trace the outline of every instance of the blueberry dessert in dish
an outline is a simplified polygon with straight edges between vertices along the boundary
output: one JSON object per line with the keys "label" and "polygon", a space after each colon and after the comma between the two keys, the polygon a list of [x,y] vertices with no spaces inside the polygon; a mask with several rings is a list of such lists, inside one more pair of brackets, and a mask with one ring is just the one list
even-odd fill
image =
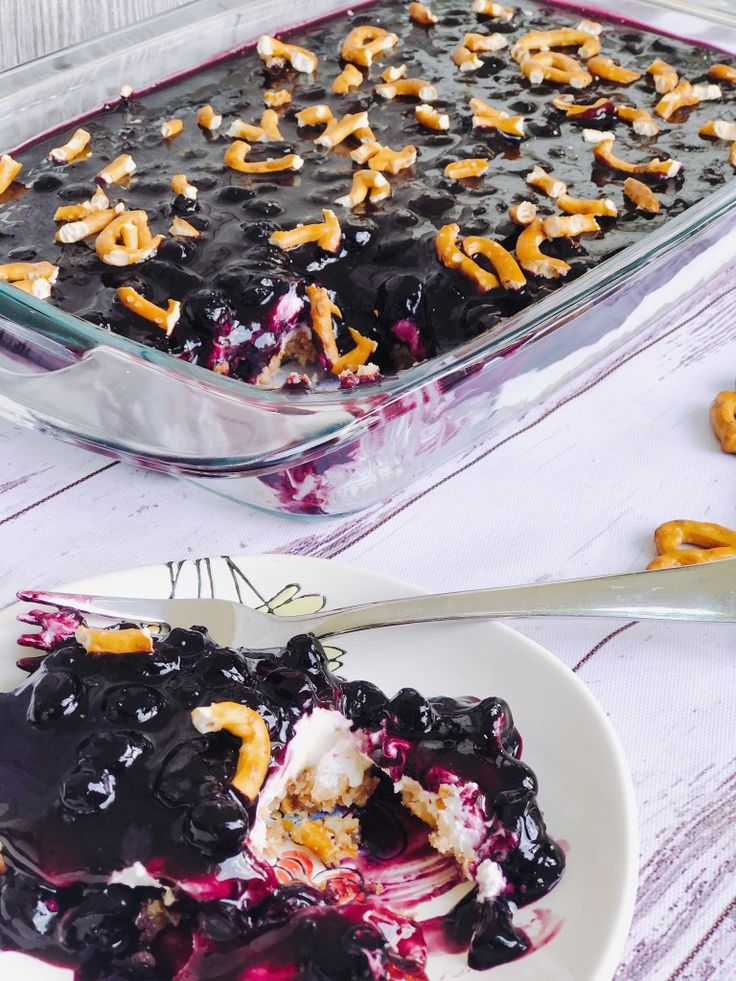
{"label": "blueberry dessert in dish", "polygon": [[354,388],[400,371],[477,336],[660,226],[732,176],[736,162],[735,71],[712,49],[662,37],[610,19],[582,20],[569,10],[530,2],[516,9],[486,0],[434,0],[433,4],[382,2],[367,5],[281,38],[263,36],[253,48],[140,96],[126,81],[120,101],[65,131],[0,159],[0,279],[111,331],[244,382],[299,391],[309,386]]}
{"label": "blueberry dessert in dish", "polygon": [[[499,698],[426,698],[409,688],[390,698],[370,682],[342,680],[332,672],[323,649],[312,636],[295,636],[283,650],[272,654],[220,648],[200,626],[155,636],[129,624],[103,631],[87,627],[80,619],[78,629],[43,656],[19,662],[31,675],[17,690],[0,695],[0,949],[21,951],[73,970],[80,981],[175,981],[425,979],[428,954],[435,950],[466,952],[470,969],[484,970],[530,953],[532,942],[513,922],[514,911],[548,894],[564,872],[563,852],[548,835],[536,800],[537,778],[521,758],[521,741],[507,704]],[[413,874],[425,899],[460,888],[460,900],[444,915],[425,922],[417,914]]]}

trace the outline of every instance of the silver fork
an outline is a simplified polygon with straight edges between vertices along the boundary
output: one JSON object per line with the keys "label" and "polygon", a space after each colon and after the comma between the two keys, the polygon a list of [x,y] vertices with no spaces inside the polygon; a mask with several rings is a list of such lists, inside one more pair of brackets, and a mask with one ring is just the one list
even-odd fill
{"label": "silver fork", "polygon": [[[424,622],[535,617],[575,617],[679,620],[736,623],[736,559],[666,570],[432,595],[414,596],[318,613],[310,616],[284,617],[263,613],[237,603],[215,598],[156,600],[25,590],[18,594],[19,599],[106,618],[175,627],[206,626],[218,644],[255,650],[280,648],[295,634],[310,633],[321,639],[374,628]],[[41,622],[27,613],[18,618],[26,622]]]}

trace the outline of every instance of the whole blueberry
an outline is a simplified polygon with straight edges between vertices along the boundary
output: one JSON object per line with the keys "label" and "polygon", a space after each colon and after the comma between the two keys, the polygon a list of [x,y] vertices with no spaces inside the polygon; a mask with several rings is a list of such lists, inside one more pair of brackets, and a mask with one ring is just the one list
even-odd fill
{"label": "whole blueberry", "polygon": [[107,731],[96,733],[87,739],[79,748],[79,760],[87,760],[101,768],[105,768],[113,772],[131,767],[137,760],[153,751],[153,745],[144,735],[135,731]]}
{"label": "whole blueberry", "polygon": [[224,857],[238,851],[243,840],[249,829],[249,822],[244,807],[232,797],[220,795],[214,795],[201,801],[192,809],[185,826],[185,834],[194,846],[207,854],[218,857]]}
{"label": "whole blueberry", "polygon": [[106,769],[97,770],[84,762],[64,780],[61,790],[61,801],[66,810],[76,816],[93,815],[104,811],[114,803],[116,795],[116,780],[114,774]]}
{"label": "whole blueberry", "polygon": [[112,885],[98,891],[91,892],[76,905],[64,916],[61,931],[64,946],[73,951],[100,950],[112,955],[124,954],[133,948],[138,935],[135,925],[135,918],[139,910],[139,901],[134,890],[124,886]]}
{"label": "whole blueberry", "polygon": [[107,718],[114,722],[122,723],[135,722],[140,725],[153,721],[165,707],[166,703],[165,697],[157,690],[151,686],[140,684],[131,684],[117,687],[110,690],[106,696],[103,709]]}
{"label": "whole blueberry", "polygon": [[52,671],[45,670],[34,684],[27,712],[28,722],[40,724],[47,724],[75,714],[83,704],[85,689],[78,676],[69,670],[58,668]]}
{"label": "whole blueberry", "polygon": [[[437,721],[437,717],[428,700],[413,688],[404,688],[398,692],[388,704],[386,710],[389,715],[395,718],[397,731],[404,736],[418,738],[430,734]],[[389,723],[390,728],[394,727]]]}
{"label": "whole blueberry", "polygon": [[366,681],[351,681],[343,684],[343,694],[345,701],[345,713],[358,724],[363,725],[373,722],[378,722],[382,712],[386,707],[388,700],[385,694],[375,685]]}

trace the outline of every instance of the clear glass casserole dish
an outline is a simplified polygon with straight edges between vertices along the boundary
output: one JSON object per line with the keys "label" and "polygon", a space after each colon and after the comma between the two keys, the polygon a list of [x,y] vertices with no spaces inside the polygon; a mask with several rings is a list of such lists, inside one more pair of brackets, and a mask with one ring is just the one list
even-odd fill
{"label": "clear glass casserole dish", "polygon": [[[632,246],[473,340],[373,385],[346,392],[313,391],[296,394],[257,388],[213,373],[106,331],[0,282],[0,412],[9,419],[142,466],[193,478],[225,496],[265,508],[297,514],[342,514],[370,506],[479,441],[643,329],[654,314],[702,288],[736,255],[736,179],[731,181]],[[121,83],[132,83],[138,92],[246,47],[260,35],[296,26],[292,7],[283,0],[197,0],[181,9],[0,75],[0,148],[12,149],[118,99]],[[736,53],[736,14],[728,3],[693,4],[679,0],[628,0],[616,4],[587,0],[584,10],[610,14],[657,31]],[[308,7],[309,21],[343,10],[341,0],[319,0]]]}

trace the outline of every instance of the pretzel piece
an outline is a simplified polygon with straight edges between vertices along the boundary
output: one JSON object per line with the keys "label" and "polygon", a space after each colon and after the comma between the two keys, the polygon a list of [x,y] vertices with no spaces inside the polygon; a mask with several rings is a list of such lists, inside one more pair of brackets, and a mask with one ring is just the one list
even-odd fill
{"label": "pretzel piece", "polygon": [[597,160],[612,169],[631,174],[651,174],[669,178],[674,177],[682,168],[682,163],[673,159],[660,160],[656,157],[644,164],[633,164],[615,155],[612,150],[614,139],[611,135],[593,146],[593,152]]}
{"label": "pretzel piece", "polygon": [[164,139],[171,139],[177,136],[183,131],[184,125],[183,121],[178,118],[171,118],[173,119],[165,120],[161,125],[161,134]]}
{"label": "pretzel piece", "polygon": [[267,90],[263,93],[263,97],[265,105],[270,108],[275,109],[290,105],[292,101],[292,94],[286,89],[280,89],[278,90]]}
{"label": "pretzel piece", "polygon": [[193,709],[191,715],[192,722],[196,730],[203,734],[218,732],[224,730],[241,740],[236,769],[231,781],[233,787],[247,800],[251,802],[255,800],[267,776],[271,760],[271,746],[269,730],[263,718],[251,708],[235,702],[219,702]]}
{"label": "pretzel piece", "polygon": [[585,88],[592,83],[593,77],[574,59],[559,52],[540,52],[533,56],[521,60],[520,67],[522,72],[532,85],[539,85],[545,82],[568,85],[578,89]]}
{"label": "pretzel piece", "polygon": [[121,154],[107,165],[95,176],[98,183],[108,185],[115,183],[120,183],[136,172],[136,165],[134,160],[130,154]]}
{"label": "pretzel piece", "polygon": [[646,109],[623,105],[616,107],[617,116],[621,119],[632,124],[633,131],[638,135],[649,137],[655,136],[659,133],[660,129],[658,125],[651,115]]}
{"label": "pretzel piece", "polygon": [[357,372],[360,367],[366,364],[377,348],[377,342],[360,334],[356,329],[347,328],[355,345],[353,349],[345,354],[336,358],[331,366],[332,373],[339,376],[344,371]]}
{"label": "pretzel piece", "polygon": [[513,18],[515,12],[514,8],[508,7],[491,0],[473,0],[472,7],[472,11],[481,16],[485,16],[508,22]]}
{"label": "pretzel piece", "polygon": [[524,228],[519,236],[515,249],[517,258],[521,267],[528,272],[546,278],[553,279],[564,277],[569,271],[571,266],[563,260],[547,256],[541,252],[540,247],[547,237],[543,229],[543,224],[541,220],[535,219]]}
{"label": "pretzel piece", "polygon": [[142,210],[121,213],[99,233],[95,241],[95,249],[99,259],[107,264],[121,267],[139,263],[153,256],[164,239],[163,235],[152,236],[148,226],[148,214]]}
{"label": "pretzel piece", "polygon": [[710,83],[697,83],[692,86],[693,95],[697,97],[699,101],[709,101],[718,100],[723,97],[722,89],[717,85]]}
{"label": "pretzel piece", "polygon": [[196,118],[197,123],[200,128],[212,131],[216,130],[221,126],[223,118],[221,114],[216,113],[210,104],[206,104],[197,111]]}
{"label": "pretzel piece", "polygon": [[74,133],[70,139],[63,146],[54,148],[49,152],[49,158],[53,161],[59,163],[69,163],[81,155],[87,148],[91,140],[91,133],[79,127]]}
{"label": "pretzel piece", "polygon": [[174,193],[182,196],[190,200],[196,200],[198,195],[198,189],[189,182],[185,174],[175,174],[171,180],[171,187]]}
{"label": "pretzel piece", "polygon": [[525,136],[525,120],[521,115],[510,116],[507,112],[496,109],[479,98],[470,98],[470,108],[473,113],[472,122],[473,128],[488,129],[493,129],[508,136],[521,137]]}
{"label": "pretzel piece", "polygon": [[316,242],[322,250],[331,253],[335,253],[339,250],[342,237],[342,232],[338,219],[334,212],[328,209],[323,209],[323,222],[307,225],[300,225],[293,229],[274,232],[269,239],[270,243],[285,251],[289,251],[309,242]]}
{"label": "pretzel piece", "polygon": [[630,177],[624,181],[623,190],[625,195],[635,206],[641,210],[652,213],[659,213],[661,205],[659,200],[651,189],[647,185],[640,181]]}
{"label": "pretzel piece", "polygon": [[364,25],[353,28],[350,32],[341,47],[341,56],[344,61],[350,62],[360,67],[370,67],[377,56],[390,50],[398,44],[398,36],[377,26],[371,25]]}
{"label": "pretzel piece", "polygon": [[307,297],[310,303],[311,328],[313,333],[318,339],[325,358],[330,367],[338,360],[339,354],[336,343],[333,316],[341,316],[341,312],[336,306],[326,288],[311,284],[306,287]]}
{"label": "pretzel piece", "polygon": [[365,79],[362,73],[352,64],[347,64],[343,70],[335,79],[332,86],[332,92],[336,94],[347,94],[361,87]]}
{"label": "pretzel piece", "polygon": [[59,267],[45,260],[34,262],[12,262],[0,265],[0,281],[12,284],[26,280],[32,282],[38,279],[44,279],[53,285],[58,277]]}
{"label": "pretzel piece", "polygon": [[710,420],[713,431],[720,443],[722,451],[726,453],[736,453],[736,391],[722,391],[715,398],[710,408]]}
{"label": "pretzel piece", "polygon": [[369,132],[368,112],[363,111],[353,114],[346,114],[340,119],[331,119],[323,132],[315,141],[316,145],[321,145],[331,149],[345,141],[349,137],[354,135],[360,140],[362,134]]}
{"label": "pretzel piece", "polygon": [[450,127],[450,118],[448,114],[442,113],[432,106],[426,103],[422,103],[415,107],[415,116],[418,122],[425,128],[435,131],[447,131]]}
{"label": "pretzel piece", "polygon": [[[55,210],[54,221],[71,221],[83,218],[93,212],[109,209],[111,206],[109,199],[102,187],[98,186],[90,198],[80,204],[76,205],[61,206]],[[124,210],[124,205],[121,204],[117,206],[120,211]]]}
{"label": "pretzel piece", "polygon": [[546,195],[555,199],[567,193],[567,185],[559,179],[548,173],[537,164],[533,169],[526,177],[526,182],[542,191]]}
{"label": "pretzel piece", "polygon": [[281,69],[288,63],[296,72],[304,74],[314,74],[318,67],[319,59],[310,51],[297,45],[287,44],[269,35],[262,35],[259,39],[257,45],[257,52],[268,68]]}
{"label": "pretzel piece", "polygon": [[452,180],[462,180],[481,177],[487,172],[490,162],[489,158],[467,158],[450,163],[445,167],[444,174],[445,177]]}
{"label": "pretzel piece", "polygon": [[609,99],[602,97],[589,104],[579,104],[574,102],[574,97],[568,94],[561,94],[554,97],[551,101],[554,106],[565,113],[567,117],[576,120],[590,120],[599,121],[615,114],[615,106]]}
{"label": "pretzel piece", "polygon": [[411,2],[408,7],[408,12],[411,19],[414,23],[423,26],[431,26],[438,23],[439,19],[425,4],[417,2]]}
{"label": "pretzel piece", "polygon": [[265,135],[267,140],[279,142],[284,140],[279,128],[279,117],[274,109],[267,108],[262,115],[260,123],[260,127]]}
{"label": "pretzel piece", "polygon": [[463,44],[465,48],[474,53],[487,53],[496,52],[505,48],[509,45],[506,35],[499,33],[492,33],[488,35],[472,32],[465,34]]}
{"label": "pretzel piece", "polygon": [[263,128],[259,125],[248,123],[238,117],[231,123],[226,132],[226,135],[234,139],[239,139],[251,143],[268,141],[268,137]]}
{"label": "pretzel piece", "polygon": [[490,261],[504,289],[515,291],[522,289],[526,286],[527,280],[513,255],[497,242],[487,238],[475,236],[464,237],[462,244],[463,250],[471,259],[478,255],[482,255]]}
{"label": "pretzel piece", "polygon": [[481,267],[463,252],[458,246],[458,240],[461,228],[456,224],[447,224],[441,228],[436,237],[435,245],[438,258],[444,266],[457,272],[473,281],[482,293],[499,287],[499,281],[496,276]]}
{"label": "pretzel piece", "polygon": [[251,149],[251,145],[236,139],[225,152],[224,159],[225,166],[242,173],[255,174],[264,174],[288,171],[300,171],[305,161],[298,154],[290,153],[278,158],[269,158],[265,161],[255,162],[248,162],[246,158]]}
{"label": "pretzel piece", "polygon": [[599,78],[619,84],[628,85],[641,78],[641,74],[635,71],[626,69],[619,65],[611,58],[607,56],[599,55],[592,58],[588,59],[586,67],[591,74]]}
{"label": "pretzel piece", "polygon": [[679,81],[679,77],[675,69],[670,65],[661,59],[657,59],[647,67],[647,73],[652,76],[654,83],[656,92],[661,95],[667,94],[675,89]]}
{"label": "pretzel piece", "polygon": [[388,101],[400,97],[408,97],[415,98],[424,103],[430,103],[436,101],[439,96],[435,86],[419,78],[403,78],[394,82],[377,85],[375,91],[380,97]]}
{"label": "pretzel piece", "polygon": [[384,149],[380,143],[376,142],[366,142],[350,152],[351,159],[356,163],[362,166]]}
{"label": "pretzel piece", "polygon": [[721,88],[717,85],[701,84],[691,85],[687,80],[681,80],[675,88],[660,99],[655,108],[655,112],[667,120],[680,108],[696,105],[703,101],[710,101],[722,98]]}
{"label": "pretzel piece", "polygon": [[563,194],[558,197],[556,203],[560,209],[571,215],[588,215],[610,217],[617,217],[618,210],[614,202],[610,198],[596,199],[588,199],[576,198]]}
{"label": "pretzel piece", "polygon": [[564,238],[575,238],[583,234],[594,233],[600,231],[600,227],[593,213],[581,213],[577,212],[564,217],[558,216],[550,216],[542,221],[542,230],[547,239]]}
{"label": "pretzel piece", "polygon": [[13,182],[22,168],[22,164],[14,159],[8,154],[3,154],[0,158],[0,194],[4,193]]}
{"label": "pretzel piece", "polygon": [[352,209],[363,203],[368,197],[372,204],[378,204],[391,196],[392,192],[390,183],[380,172],[369,170],[362,170],[356,172],[353,176],[352,188],[349,194],[338,199],[336,203],[344,207]]}
{"label": "pretzel piece", "polygon": [[85,650],[89,654],[97,655],[103,654],[153,653],[153,641],[149,628],[97,629],[81,625],[75,630],[75,639]]}
{"label": "pretzel piece", "polygon": [[403,170],[413,167],[417,158],[417,148],[412,145],[407,145],[400,151],[395,151],[388,147],[382,147],[376,143],[377,150],[369,158],[369,168],[374,171],[396,175]]}
{"label": "pretzel piece", "polygon": [[461,44],[453,53],[452,59],[454,64],[463,72],[478,71],[483,65],[483,61],[473,52],[465,46]]}
{"label": "pretzel piece", "polygon": [[654,542],[658,557],[647,566],[648,570],[661,569],[696,564],[728,558],[736,557],[736,531],[718,524],[688,520],[674,520],[659,526],[654,533]]}
{"label": "pretzel piece", "polygon": [[544,31],[531,31],[517,40],[511,49],[511,57],[519,63],[525,58],[530,56],[537,52],[547,52],[559,47],[579,46],[578,51],[579,56],[586,60],[599,54],[601,49],[600,39],[595,35],[582,30],[567,28]]}
{"label": "pretzel piece", "polygon": [[655,107],[655,112],[665,120],[669,120],[676,111],[681,108],[696,105],[701,101],[697,94],[693,90],[692,85],[686,80],[681,80],[675,88],[665,94],[657,103]]}
{"label": "pretzel piece", "polygon": [[718,63],[711,66],[708,71],[708,75],[723,81],[726,81],[732,84],[736,84],[736,68],[722,63]]}
{"label": "pretzel piece", "polygon": [[699,132],[700,136],[726,140],[732,142],[736,141],[736,122],[724,120],[709,120],[700,127]]}
{"label": "pretzel piece", "polygon": [[301,128],[308,127],[314,127],[328,124],[334,120],[333,112],[328,105],[322,104],[318,104],[307,107],[296,113],[297,126]]}
{"label": "pretzel piece", "polygon": [[580,30],[598,37],[602,33],[603,27],[601,23],[587,19],[583,19],[575,25],[577,30]]}
{"label": "pretzel piece", "polygon": [[171,335],[180,318],[181,310],[180,302],[172,299],[168,299],[166,310],[152,303],[131,287],[120,287],[117,291],[117,297],[124,306],[139,316],[149,321],[165,331],[167,338]]}
{"label": "pretzel piece", "polygon": [[202,234],[198,229],[185,219],[178,215],[175,215],[169,230],[171,234],[178,237],[193,238],[199,238]]}
{"label": "pretzel piece", "polygon": [[382,81],[386,83],[390,83],[406,77],[408,70],[406,63],[396,66],[387,66],[381,74]]}
{"label": "pretzel piece", "polygon": [[14,281],[11,285],[20,290],[39,299],[48,299],[51,294],[51,285],[48,280],[41,278],[35,279],[23,279]]}
{"label": "pretzel piece", "polygon": [[55,234],[55,240],[65,244],[75,243],[97,234],[101,231],[120,214],[124,212],[124,207],[122,203],[113,208],[91,211],[82,219],[65,223]]}
{"label": "pretzel piece", "polygon": [[537,217],[537,206],[532,202],[524,200],[509,207],[508,212],[510,219],[516,224],[522,226],[526,226],[532,223]]}

